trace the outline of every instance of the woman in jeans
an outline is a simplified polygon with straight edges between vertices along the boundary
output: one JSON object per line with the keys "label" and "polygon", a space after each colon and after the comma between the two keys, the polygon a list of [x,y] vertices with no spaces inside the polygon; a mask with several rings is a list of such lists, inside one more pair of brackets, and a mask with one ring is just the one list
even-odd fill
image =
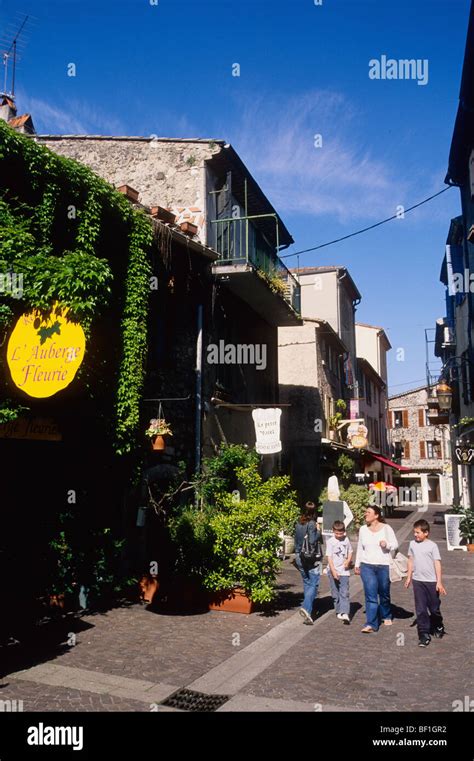
{"label": "woman in jeans", "polygon": [[314,567],[309,570],[305,570],[302,565],[300,555],[306,533],[308,532],[309,543],[312,549],[315,545],[317,541],[322,542],[322,537],[316,525],[316,508],[314,502],[307,502],[295,530],[295,563],[302,576],[304,588],[304,599],[299,611],[303,618],[305,624],[312,625],[313,621],[312,614],[313,604],[318,592],[321,572],[321,562],[318,562]]}
{"label": "woman in jeans", "polygon": [[361,629],[362,633],[370,633],[378,631],[381,620],[385,626],[392,625],[392,620],[390,596],[390,562],[391,552],[398,548],[398,543],[393,529],[384,522],[381,509],[375,505],[367,508],[365,515],[366,525],[360,528],[355,567],[355,573],[361,576],[365,595],[366,617],[366,625]]}

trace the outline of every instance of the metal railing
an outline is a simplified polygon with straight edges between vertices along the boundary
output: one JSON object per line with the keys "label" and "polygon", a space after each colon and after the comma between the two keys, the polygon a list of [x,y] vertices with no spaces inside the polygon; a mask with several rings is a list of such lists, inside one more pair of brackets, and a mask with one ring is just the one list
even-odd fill
{"label": "metal railing", "polygon": [[280,294],[292,307],[299,315],[301,306],[300,284],[271,247],[264,240],[257,227],[253,224],[253,220],[274,219],[275,223],[275,229],[276,251],[279,247],[279,226],[277,214],[266,214],[241,217],[212,220],[215,230],[215,248],[220,257],[215,263],[216,265],[235,264],[251,264],[255,269],[268,283],[271,289]]}

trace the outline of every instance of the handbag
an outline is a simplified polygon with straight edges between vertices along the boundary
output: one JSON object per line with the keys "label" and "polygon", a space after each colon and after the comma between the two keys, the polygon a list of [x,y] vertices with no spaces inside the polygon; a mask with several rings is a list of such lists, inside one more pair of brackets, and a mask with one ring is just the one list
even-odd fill
{"label": "handbag", "polygon": [[[390,574],[390,581],[395,582],[402,581],[407,576],[408,570],[408,558],[397,550],[390,551],[390,562],[389,566]],[[388,539],[386,535],[386,540],[388,543]]]}

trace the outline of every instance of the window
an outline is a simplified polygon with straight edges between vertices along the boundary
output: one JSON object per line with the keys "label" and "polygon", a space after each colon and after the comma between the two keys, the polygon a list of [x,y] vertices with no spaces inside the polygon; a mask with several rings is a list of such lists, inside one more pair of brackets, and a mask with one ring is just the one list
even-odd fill
{"label": "window", "polygon": [[369,406],[373,405],[372,404],[372,399],[371,386],[372,386],[371,382],[367,377],[366,379],[366,401]]}
{"label": "window", "polygon": [[398,410],[393,412],[394,420],[394,426],[395,428],[399,428],[403,427],[403,412],[402,410]]}
{"label": "window", "polygon": [[441,459],[441,447],[440,442],[434,441],[427,441],[426,443],[427,459]]}

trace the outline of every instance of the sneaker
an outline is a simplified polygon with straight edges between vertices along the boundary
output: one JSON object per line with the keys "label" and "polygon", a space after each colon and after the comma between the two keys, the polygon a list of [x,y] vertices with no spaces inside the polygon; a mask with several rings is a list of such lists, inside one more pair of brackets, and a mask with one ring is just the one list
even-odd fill
{"label": "sneaker", "polygon": [[305,619],[304,622],[306,624],[313,625],[313,620],[309,613],[302,607],[300,607],[299,610],[300,615]]}
{"label": "sneaker", "polygon": [[339,616],[342,621],[343,621],[345,625],[349,625],[350,623],[350,619],[348,614],[342,614]]}
{"label": "sneaker", "polygon": [[393,620],[391,619],[384,619],[383,622],[384,625],[387,626],[392,626],[393,624]]}
{"label": "sneaker", "polygon": [[337,612],[336,616],[339,620],[343,620],[344,614],[338,613]]}
{"label": "sneaker", "polygon": [[438,628],[437,626],[433,632],[433,636],[436,638],[440,639],[445,635],[445,631],[444,626],[439,626]]}
{"label": "sneaker", "polygon": [[361,629],[361,633],[374,633],[376,630],[372,628],[373,627],[367,625]]}
{"label": "sneaker", "polygon": [[431,640],[430,636],[426,634],[420,636],[418,645],[420,646],[418,647],[426,647],[430,644]]}

